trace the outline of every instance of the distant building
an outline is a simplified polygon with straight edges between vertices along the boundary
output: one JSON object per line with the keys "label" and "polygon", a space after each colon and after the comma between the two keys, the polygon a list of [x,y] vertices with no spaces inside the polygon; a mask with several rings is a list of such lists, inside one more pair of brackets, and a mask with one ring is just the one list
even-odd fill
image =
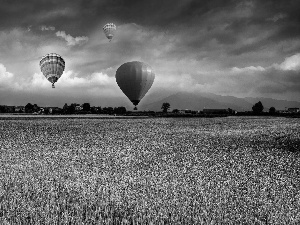
{"label": "distant building", "polygon": [[183,114],[187,114],[192,113],[192,110],[186,109],[182,110],[178,110],[178,113]]}
{"label": "distant building", "polygon": [[299,108],[288,108],[288,112],[293,113],[298,113],[299,112]]}
{"label": "distant building", "polygon": [[228,114],[229,112],[229,110],[227,109],[203,109],[203,113],[210,114]]}
{"label": "distant building", "polygon": [[84,108],[82,106],[78,105],[75,106],[75,111],[80,111]]}
{"label": "distant building", "polygon": [[288,113],[288,111],[286,110],[276,110],[276,113],[282,114],[283,113]]}
{"label": "distant building", "polygon": [[47,107],[49,111],[50,114],[52,114],[54,110],[54,107]]}
{"label": "distant building", "polygon": [[49,110],[49,112],[50,114],[54,114],[56,112],[62,110],[58,107],[44,107],[44,112],[45,110]]}
{"label": "distant building", "polygon": [[25,107],[23,106],[16,106],[15,108],[15,112],[18,112],[16,113],[21,112],[25,112]]}

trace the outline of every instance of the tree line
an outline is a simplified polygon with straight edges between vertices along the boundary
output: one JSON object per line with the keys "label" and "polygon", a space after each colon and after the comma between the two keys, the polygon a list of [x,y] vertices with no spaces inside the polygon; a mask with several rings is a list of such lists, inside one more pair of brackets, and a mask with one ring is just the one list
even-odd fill
{"label": "tree line", "polygon": [[[18,113],[51,114],[126,114],[131,113],[131,111],[127,111],[125,107],[112,107],[90,106],[90,103],[83,103],[82,105],[75,103],[71,103],[69,106],[66,102],[62,108],[56,107],[40,107],[36,104],[27,103],[26,106],[21,108],[13,106],[6,106],[0,105],[0,113]],[[238,112],[239,115],[249,114],[249,113],[257,115],[264,114],[270,114],[272,115],[279,114],[274,107],[270,107],[268,113],[263,111],[264,107],[260,100],[252,106],[252,112]],[[173,109],[171,113],[169,110],[171,107],[170,103],[166,102],[161,105],[162,113],[169,113],[178,114],[181,110]],[[237,113],[235,110],[229,108],[222,111],[213,112],[212,114],[225,114],[232,115]],[[200,112],[191,110],[185,110],[184,109],[185,113],[195,114],[204,113]],[[153,115],[154,111],[148,111],[147,113],[151,112]]]}
{"label": "tree line", "polygon": [[90,103],[85,103],[81,105],[76,103],[71,103],[69,106],[66,102],[62,108],[56,107],[41,107],[36,104],[27,103],[25,107],[21,107],[21,108],[13,106],[0,106],[0,113],[28,113],[33,114],[31,113],[38,114],[91,114],[124,114],[127,112],[125,107],[105,107],[97,106],[99,107],[94,106],[90,106]]}
{"label": "tree line", "polygon": [[[262,114],[264,109],[264,107],[261,101],[260,101],[256,103],[252,106],[252,113],[255,114]],[[162,104],[161,108],[164,113],[167,113],[171,107],[170,103],[166,102]],[[270,107],[269,110],[269,114],[276,114],[276,110],[275,107]],[[228,114],[235,114],[236,111],[230,108],[226,109],[226,110]],[[178,113],[179,111],[178,109],[174,109],[173,108],[172,113]],[[190,109],[189,111],[191,111]]]}

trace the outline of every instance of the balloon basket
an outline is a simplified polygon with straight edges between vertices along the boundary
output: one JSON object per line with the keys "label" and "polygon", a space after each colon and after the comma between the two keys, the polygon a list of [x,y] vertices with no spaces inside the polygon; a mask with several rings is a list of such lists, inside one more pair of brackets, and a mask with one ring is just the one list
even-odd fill
{"label": "balloon basket", "polygon": [[134,107],[134,110],[137,110],[137,107]]}
{"label": "balloon basket", "polygon": [[55,88],[54,84],[52,84],[52,88]]}

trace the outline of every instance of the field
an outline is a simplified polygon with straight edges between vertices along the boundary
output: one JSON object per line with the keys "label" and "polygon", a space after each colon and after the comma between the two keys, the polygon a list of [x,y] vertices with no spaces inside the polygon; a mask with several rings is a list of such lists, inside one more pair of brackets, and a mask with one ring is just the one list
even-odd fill
{"label": "field", "polygon": [[296,118],[241,117],[213,118],[146,118],[142,119],[86,118],[6,118],[2,117],[0,123],[0,224],[226,224],[300,224],[300,120]]}

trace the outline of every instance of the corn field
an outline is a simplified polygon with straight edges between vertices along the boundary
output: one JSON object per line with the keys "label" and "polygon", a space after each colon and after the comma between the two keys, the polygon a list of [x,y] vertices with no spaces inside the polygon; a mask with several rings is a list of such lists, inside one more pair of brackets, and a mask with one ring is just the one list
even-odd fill
{"label": "corn field", "polygon": [[300,120],[296,118],[254,117],[200,118],[148,118],[138,119],[64,118],[8,118],[0,117],[0,224],[300,224]]}

